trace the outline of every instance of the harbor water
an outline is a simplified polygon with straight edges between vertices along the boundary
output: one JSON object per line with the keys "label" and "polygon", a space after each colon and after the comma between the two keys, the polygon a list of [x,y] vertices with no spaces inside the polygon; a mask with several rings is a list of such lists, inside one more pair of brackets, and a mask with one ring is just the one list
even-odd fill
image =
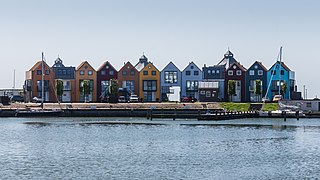
{"label": "harbor water", "polygon": [[281,119],[246,119],[212,122],[208,121],[157,119],[151,121],[144,119],[130,118],[17,118],[0,118],[0,179],[153,179],[269,179],[311,179],[320,178],[320,119],[289,119],[285,122]]}

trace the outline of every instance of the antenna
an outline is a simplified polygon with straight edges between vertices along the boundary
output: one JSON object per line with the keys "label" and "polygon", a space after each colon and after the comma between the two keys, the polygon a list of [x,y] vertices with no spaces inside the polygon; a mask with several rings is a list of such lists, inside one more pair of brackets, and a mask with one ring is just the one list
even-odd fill
{"label": "antenna", "polygon": [[14,68],[13,81],[13,89],[15,89],[15,70]]}

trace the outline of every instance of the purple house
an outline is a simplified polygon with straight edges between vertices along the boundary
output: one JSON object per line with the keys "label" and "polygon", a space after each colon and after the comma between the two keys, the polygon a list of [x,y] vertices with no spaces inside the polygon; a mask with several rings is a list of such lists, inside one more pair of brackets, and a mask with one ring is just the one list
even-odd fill
{"label": "purple house", "polygon": [[107,91],[109,86],[109,83],[110,79],[117,79],[118,77],[118,73],[116,69],[109,63],[111,62],[106,61],[101,65],[97,71],[97,97],[98,101],[101,101],[101,95]]}

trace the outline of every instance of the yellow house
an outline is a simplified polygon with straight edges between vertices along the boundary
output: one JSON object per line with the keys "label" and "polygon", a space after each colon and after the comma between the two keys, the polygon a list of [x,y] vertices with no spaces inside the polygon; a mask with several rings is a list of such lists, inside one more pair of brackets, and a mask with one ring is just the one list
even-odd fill
{"label": "yellow house", "polygon": [[[96,71],[87,61],[83,61],[76,69],[75,75],[76,79],[76,101],[79,102],[96,102],[97,100],[96,94],[97,82],[96,84],[97,75]],[[88,80],[90,85],[90,93],[86,96],[84,95],[83,90],[83,82],[86,80]]]}
{"label": "yellow house", "polygon": [[154,63],[149,62],[139,73],[139,97],[145,102],[152,102],[159,101],[160,99],[160,75],[160,71],[152,64]]}

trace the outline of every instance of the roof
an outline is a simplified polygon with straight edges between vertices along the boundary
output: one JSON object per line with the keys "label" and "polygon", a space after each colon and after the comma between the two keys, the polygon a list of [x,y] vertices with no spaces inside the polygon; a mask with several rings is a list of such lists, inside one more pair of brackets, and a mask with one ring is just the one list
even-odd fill
{"label": "roof", "polygon": [[135,66],[135,68],[139,71],[140,71],[149,63],[151,62],[148,62],[148,58],[143,54],[139,59],[139,61]]}
{"label": "roof", "polygon": [[151,62],[149,62],[146,66],[141,69],[142,70],[148,66],[148,65],[152,65],[156,70],[160,72],[156,66]]}
{"label": "roof", "polygon": [[[281,66],[287,71],[291,71],[291,69],[283,62],[281,62]],[[277,62],[273,64],[269,70],[272,70],[273,68],[276,64],[280,64],[280,61],[277,61]]]}
{"label": "roof", "polygon": [[224,54],[224,58],[216,65],[221,65],[228,66],[226,67],[227,69],[229,64],[229,66],[235,62],[237,62],[237,60],[233,57],[233,53],[229,50]]}
{"label": "roof", "polygon": [[[41,65],[42,61],[39,61],[35,63],[29,71],[33,71],[37,69],[37,67]],[[48,66],[50,68],[46,62],[44,61],[43,60],[44,64],[44,67]]]}
{"label": "roof", "polygon": [[115,70],[116,70],[111,64],[109,61],[104,62],[100,67],[99,67],[97,71],[101,71],[104,67],[105,68],[106,65],[108,65]]}
{"label": "roof", "polygon": [[255,61],[249,68],[250,69],[252,67],[256,64],[258,64],[264,71],[268,71],[266,67],[262,64],[263,63],[259,61]]}
{"label": "roof", "polygon": [[177,69],[180,71],[180,69],[171,61],[161,70],[163,71],[164,70],[171,64]]}
{"label": "roof", "polygon": [[203,71],[192,61],[190,62],[189,63],[184,69],[182,72],[185,71],[192,63],[198,70]]}
{"label": "roof", "polygon": [[239,67],[242,71],[247,71],[247,69],[242,65],[238,62],[237,61],[233,63],[232,63],[228,69],[227,67],[227,70],[231,69],[233,65],[235,65]]}
{"label": "roof", "polygon": [[135,67],[128,61],[129,62],[127,62],[120,68],[119,72],[123,70],[123,68],[125,68],[129,65],[137,71]]}
{"label": "roof", "polygon": [[76,69],[77,72],[84,64],[88,64],[93,70],[95,70],[87,61],[83,61]]}

